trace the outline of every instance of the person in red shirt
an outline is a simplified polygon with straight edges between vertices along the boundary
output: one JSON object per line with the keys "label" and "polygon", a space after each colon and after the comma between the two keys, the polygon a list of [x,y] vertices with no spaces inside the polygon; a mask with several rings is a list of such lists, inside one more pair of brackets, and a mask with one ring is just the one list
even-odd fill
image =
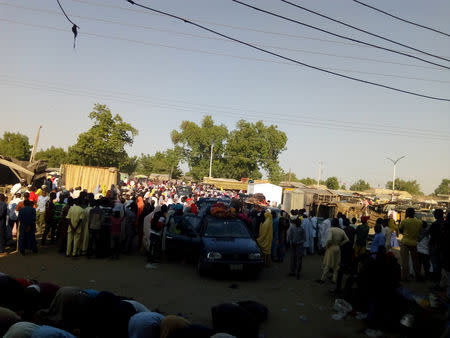
{"label": "person in red shirt", "polygon": [[36,204],[38,199],[38,197],[36,193],[36,186],[35,188],[34,186],[30,188],[29,199],[29,200],[33,201],[34,204]]}

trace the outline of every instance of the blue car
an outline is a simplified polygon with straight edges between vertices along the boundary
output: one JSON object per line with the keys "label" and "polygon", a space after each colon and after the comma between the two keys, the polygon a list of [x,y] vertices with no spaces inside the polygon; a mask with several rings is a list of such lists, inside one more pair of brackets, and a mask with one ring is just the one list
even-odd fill
{"label": "blue car", "polygon": [[166,236],[166,251],[171,256],[194,257],[198,259],[197,269],[200,274],[213,270],[228,271],[240,271],[253,273],[256,275],[260,272],[263,266],[263,260],[261,251],[255,241],[250,235],[244,223],[238,219],[219,218],[211,216],[199,217],[195,215],[189,214],[177,219],[173,217],[169,220],[169,224]]}
{"label": "blue car", "polygon": [[208,270],[243,271],[259,273],[263,266],[263,261],[262,254],[258,246],[248,231],[244,223],[238,219],[232,219],[216,218],[208,215],[204,220],[201,234],[200,253],[197,268],[199,273],[201,274]]}

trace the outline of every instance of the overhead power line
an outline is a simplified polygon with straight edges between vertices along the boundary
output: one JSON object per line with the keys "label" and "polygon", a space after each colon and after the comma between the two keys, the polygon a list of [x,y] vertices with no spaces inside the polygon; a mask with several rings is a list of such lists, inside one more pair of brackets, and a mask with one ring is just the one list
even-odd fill
{"label": "overhead power line", "polygon": [[445,58],[425,51],[390,39],[378,34],[369,32],[369,31],[362,29],[344,22],[318,12],[307,8],[287,0],[280,0],[283,2],[290,5],[308,12],[313,14],[327,19],[358,31],[381,39],[398,45],[415,51],[426,55],[440,59],[446,61],[450,61],[450,59]]}
{"label": "overhead power line", "polygon": [[357,78],[349,76],[322,68],[316,66],[310,65],[300,61],[284,56],[280,54],[269,51],[247,42],[232,37],[191,21],[187,19],[137,3],[132,0],[127,0],[129,3],[148,10],[158,13],[163,14],[169,17],[177,19],[197,27],[204,30],[238,43],[260,51],[267,54],[304,66],[313,69],[326,73],[351,80],[384,88],[403,93],[435,100],[450,102],[450,98],[443,98],[427,95],[405,90],[382,84]]}
{"label": "overhead power line", "polygon": [[70,84],[54,83],[43,81],[34,81],[17,79],[9,76],[0,74],[6,80],[1,83],[30,89],[45,90],[61,94],[72,95],[87,97],[94,99],[105,99],[112,100],[123,103],[134,104],[141,103],[148,104],[155,107],[178,111],[211,114],[211,110],[216,114],[231,116],[240,119],[244,114],[246,119],[250,118],[256,120],[272,121],[276,124],[285,122],[287,125],[294,124],[305,126],[351,131],[360,130],[377,134],[381,134],[412,137],[420,137],[438,140],[449,140],[450,136],[446,132],[440,133],[432,130],[428,130],[412,128],[397,127],[390,129],[384,124],[371,123],[370,125],[363,124],[353,121],[347,121],[328,119],[315,118],[309,114],[290,114],[272,113],[261,111],[257,111],[246,108],[235,108],[212,105],[208,105],[170,99],[150,99],[146,96],[141,96],[128,92],[89,88],[77,89]]}
{"label": "overhead power line", "polygon": [[[83,36],[89,37],[120,41],[146,46],[159,47],[181,51],[197,53],[216,56],[223,56],[241,60],[254,61],[266,63],[277,64],[292,66],[298,66],[294,63],[286,61],[280,61],[257,58],[224,53],[207,50],[180,47],[171,45],[138,40],[125,38],[114,36],[95,33],[83,32]],[[450,81],[415,77],[392,74],[370,72],[330,67],[324,68],[331,71],[338,71],[342,72],[360,74],[377,76],[391,78],[395,78],[427,82],[444,83],[442,84],[450,83]],[[32,27],[35,27],[63,32],[67,30],[57,27],[27,23],[3,18],[0,18],[0,21]]]}
{"label": "overhead power line", "polygon": [[[411,64],[368,58],[347,55],[343,55],[293,48],[288,48],[280,46],[268,45],[257,43],[259,47],[271,48],[276,49],[302,53],[327,56],[331,57],[372,62],[387,64],[398,65],[408,67],[420,68],[425,69],[440,70],[440,68],[421,65]],[[226,39],[210,36],[195,34],[179,31],[169,29],[165,29],[146,25],[135,24],[101,18],[76,15],[72,15],[72,17],[78,18],[90,21],[94,21],[102,23],[132,27],[161,32],[210,40],[232,42]],[[50,14],[63,15],[61,13],[54,11],[28,7],[12,4],[0,3],[1,6],[5,6]],[[434,80],[438,82],[442,80]]]}
{"label": "overhead power line", "polygon": [[[247,27],[233,25],[198,19],[191,19],[197,22],[222,27],[228,28],[236,30],[247,31],[271,35],[291,38],[300,39],[330,43],[334,44],[351,46],[355,47],[370,48],[372,47],[357,43],[319,38],[314,37],[310,36],[280,32],[268,31],[266,30]],[[71,1],[91,6],[116,9],[138,13],[142,14],[142,11],[136,9],[117,6],[109,4],[92,1],[78,0],[71,0]],[[421,54],[414,52],[409,52],[412,54]],[[152,13],[155,15],[159,15],[158,13]]]}
{"label": "overhead power line", "polygon": [[62,12],[68,21],[73,25],[72,27],[72,31],[74,35],[74,37],[73,48],[75,49],[76,38],[78,33],[79,26],[76,25],[68,16],[64,10],[59,0],[56,0]]}
{"label": "overhead power line", "polygon": [[374,10],[391,17],[409,24],[426,29],[445,36],[450,37],[450,34],[421,24],[408,20],[392,14],[388,12],[375,7],[367,4],[361,1],[356,0],[352,0],[355,2],[359,4]]}
{"label": "overhead power line", "polygon": [[414,55],[377,45],[360,40],[349,37],[326,30],[288,17],[254,6],[238,0],[230,0],[241,5],[263,13],[297,24],[337,37],[362,44],[382,50],[405,56],[411,58],[430,64],[441,67],[446,69],[450,69],[450,67],[424,59],[420,57]]}

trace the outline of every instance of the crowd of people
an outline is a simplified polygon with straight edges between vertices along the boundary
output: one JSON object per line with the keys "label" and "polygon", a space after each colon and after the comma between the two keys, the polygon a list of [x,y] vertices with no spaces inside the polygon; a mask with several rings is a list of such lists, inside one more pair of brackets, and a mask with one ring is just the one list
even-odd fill
{"label": "crowd of people", "polygon": [[[159,183],[130,181],[109,188],[98,186],[91,192],[78,188],[66,190],[50,178],[39,188],[24,185],[14,186],[11,190],[12,197],[8,204],[4,195],[0,195],[0,254],[4,254],[6,245],[14,246],[13,236],[17,235],[17,250],[24,255],[28,251],[37,252],[36,235],[41,235],[41,245],[57,245],[59,252],[69,257],[86,256],[119,258],[121,254],[129,254],[134,250],[146,255],[149,263],[160,262],[164,254],[164,237],[171,215],[199,214],[196,202],[203,197],[216,197],[229,200],[230,213],[243,221],[260,248],[267,267],[273,262],[284,262],[288,249],[290,254],[289,275],[300,279],[304,257],[316,254],[323,255],[322,272],[316,282],[322,284],[330,280],[335,286],[334,293],[343,295],[358,309],[365,312],[373,325],[384,327],[393,323],[404,310],[401,306],[392,306],[392,299],[398,299],[401,283],[410,281],[411,276],[419,282],[430,280],[433,284],[433,292],[444,291],[445,297],[449,298],[450,245],[450,225],[449,214],[445,219],[443,209],[434,210],[435,221],[430,225],[414,217],[414,208],[406,209],[406,218],[398,224],[392,217],[376,219],[373,236],[369,234],[368,216],[349,219],[340,212],[335,218],[319,219],[315,214],[304,209],[287,212],[264,204],[247,204],[234,193],[207,189],[200,185],[191,186],[188,193],[178,197],[177,184],[168,182]],[[400,257],[395,255],[396,249],[400,248]],[[391,311],[384,311],[389,304]],[[442,285],[446,279],[447,285]]]}
{"label": "crowd of people", "polygon": [[[100,338],[123,337],[139,338],[257,338],[260,323],[267,318],[267,309],[261,304],[251,301],[245,301],[238,304],[219,304],[211,309],[213,324],[213,328],[194,323],[180,315],[166,315],[161,313],[156,309],[152,311],[145,305],[131,298],[117,295],[110,292],[66,286],[62,287],[53,283],[13,277],[0,272],[0,336],[6,338],[73,338],[77,337]],[[239,323],[246,321],[246,325],[236,325],[236,321],[231,323],[230,318],[236,315],[240,316]]]}

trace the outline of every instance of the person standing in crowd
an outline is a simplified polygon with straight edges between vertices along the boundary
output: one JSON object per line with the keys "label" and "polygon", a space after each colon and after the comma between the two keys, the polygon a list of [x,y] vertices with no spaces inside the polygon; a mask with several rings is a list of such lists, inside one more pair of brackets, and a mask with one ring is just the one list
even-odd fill
{"label": "person standing in crowd", "polygon": [[306,232],[302,225],[302,222],[300,218],[296,218],[294,221],[294,227],[290,230],[287,240],[291,246],[291,250],[290,271],[289,276],[294,276],[298,279],[300,278],[300,274],[302,267],[302,260],[305,253],[304,244],[307,240],[306,236]]}
{"label": "person standing in crowd", "polygon": [[151,223],[150,224],[149,245],[148,249],[147,262],[152,264],[161,260],[161,238],[164,226],[165,226],[168,209],[167,205],[162,205],[161,208],[157,207],[153,216],[151,214],[148,216]]}
{"label": "person standing in crowd", "polygon": [[[69,222],[67,218],[68,213],[74,202],[72,197],[68,196],[66,205],[64,206],[62,210],[60,222],[58,226],[59,240],[59,252],[63,254],[66,254],[68,232]],[[64,200],[65,197],[62,194],[59,201]]]}
{"label": "person standing in crowd", "polygon": [[263,254],[264,258],[264,262],[266,267],[270,266],[270,260],[271,248],[273,232],[272,216],[271,212],[268,208],[264,213],[265,220],[260,225],[259,231],[259,235],[256,240]]}
{"label": "person standing in crowd", "polygon": [[313,232],[314,232],[312,223],[306,213],[303,214],[302,226],[305,231],[306,239],[304,245],[304,257],[308,254],[314,254],[314,236]]}
{"label": "person standing in crowd", "polygon": [[9,202],[8,207],[9,227],[12,233],[14,232],[14,226],[16,226],[16,234],[17,232],[17,224],[16,224],[18,217],[18,212],[16,209],[17,205],[22,201],[20,192],[17,192],[14,196],[14,198]]}
{"label": "person standing in crowd", "polygon": [[320,245],[319,251],[320,255],[324,253],[326,249],[327,233],[331,226],[331,220],[332,219],[328,218],[318,225],[319,231],[319,239],[318,241]]}
{"label": "person standing in crowd", "polygon": [[55,231],[55,241],[58,241],[60,237],[60,223],[63,209],[66,204],[64,202],[64,195],[60,193],[60,197],[58,198],[54,204],[53,223],[56,230]]}
{"label": "person standing in crowd", "polygon": [[37,253],[36,234],[36,211],[33,206],[33,202],[28,199],[24,201],[24,207],[20,209],[18,217],[19,225],[18,251],[23,255],[27,252],[24,250],[31,250],[35,253]]}
{"label": "person standing in crowd", "polygon": [[339,269],[337,277],[336,286],[335,292],[340,292],[342,284],[342,281],[344,274],[351,274],[353,270],[354,262],[354,252],[353,245],[355,237],[355,230],[350,223],[350,219],[346,218],[344,220],[344,231],[349,241],[340,247],[341,251],[341,260]]}
{"label": "person standing in crowd", "polygon": [[[422,221],[422,228],[419,234],[417,247],[417,251],[418,259],[420,267],[419,269],[421,270],[423,265],[425,279],[430,279],[430,269],[429,246],[429,240],[430,240],[428,223],[426,221]],[[422,279],[422,277],[419,278]]]}
{"label": "person standing in crowd", "polygon": [[0,194],[0,255],[3,256],[5,255],[5,251],[7,238],[7,228],[6,226],[8,206],[6,202],[5,203],[6,197],[4,194]]}
{"label": "person standing in crowd", "polygon": [[[45,211],[46,205],[49,200],[49,196],[47,196],[47,192],[44,188],[41,195],[37,197],[36,216],[36,220],[37,234],[43,234],[44,230],[45,230]],[[31,198],[31,192],[30,194],[30,200]]]}
{"label": "person standing in crowd", "polygon": [[391,250],[391,242],[392,230],[390,229],[388,219],[384,219],[382,223],[382,232],[384,235],[386,240],[384,245],[387,253],[388,252]]}
{"label": "person standing in crowd", "polygon": [[373,239],[371,244],[371,248],[370,252],[373,253],[377,253],[380,246],[385,246],[386,240],[386,238],[382,232],[382,228],[383,220],[382,218],[378,218],[374,229],[375,233],[375,235]]}
{"label": "person standing in crowd", "polygon": [[356,230],[357,226],[357,220],[354,216],[351,221],[351,227]]}
{"label": "person standing in crowd", "polygon": [[85,214],[83,208],[80,206],[81,202],[79,199],[74,199],[74,205],[70,208],[66,217],[68,220],[68,229],[67,242],[66,257],[75,257],[79,256],[80,252],[81,227]]}
{"label": "person standing in crowd", "polygon": [[50,233],[50,244],[53,244],[55,240],[56,225],[54,222],[54,218],[55,208],[54,201],[56,198],[56,194],[55,192],[51,192],[49,198],[46,203],[45,210],[45,229],[43,234],[42,237],[41,245],[44,246],[46,245],[46,240],[49,233]]}
{"label": "person standing in crowd", "polygon": [[319,234],[318,221],[314,211],[311,211],[310,216],[310,221],[312,225],[313,233],[313,249],[312,253],[314,253],[315,250],[319,250],[318,243]]}
{"label": "person standing in crowd", "polygon": [[334,218],[332,221],[332,227],[328,230],[327,235],[326,247],[327,247],[324,257],[323,264],[324,265],[322,275],[318,282],[323,284],[328,273],[332,268],[333,272],[332,282],[336,284],[338,273],[339,267],[341,259],[341,254],[340,247],[350,241],[349,240],[344,231],[340,227],[338,219]]}
{"label": "person standing in crowd", "polygon": [[434,212],[435,221],[431,225],[429,231],[430,238],[429,243],[429,248],[430,260],[432,267],[433,271],[431,274],[432,280],[436,286],[439,285],[441,278],[441,272],[442,268],[440,260],[441,256],[440,249],[441,249],[439,244],[440,242],[441,229],[443,225],[444,221],[444,214],[442,209],[436,209]]}
{"label": "person standing in crowd", "polygon": [[402,241],[400,245],[400,253],[402,265],[402,271],[401,269],[402,277],[403,281],[408,281],[409,273],[409,261],[410,255],[413,265],[413,267],[416,278],[420,279],[420,275],[419,264],[417,256],[417,241],[420,231],[422,227],[422,222],[415,217],[415,212],[414,208],[407,208],[405,214],[406,218],[401,223],[399,227],[400,231],[403,235]]}
{"label": "person standing in crowd", "polygon": [[441,264],[442,268],[446,275],[447,279],[447,287],[446,294],[448,301],[450,298],[450,244],[449,246],[450,240],[450,213],[447,213],[446,221],[442,224],[441,229],[441,233],[439,239],[439,243],[441,259]]}
{"label": "person standing in crowd", "polygon": [[121,214],[119,210],[115,210],[111,216],[111,254],[112,254],[111,258],[114,259],[119,259],[120,247],[121,226],[124,218]]}
{"label": "person standing in crowd", "polygon": [[273,222],[273,233],[271,251],[271,257],[273,262],[278,261],[278,257],[277,253],[278,251],[278,247],[279,223],[279,219],[276,212],[271,210]]}
{"label": "person standing in crowd", "polygon": [[[33,203],[33,205],[36,205],[38,199],[38,195],[36,193],[36,187],[30,185],[28,186],[29,190],[29,198]],[[45,202],[44,205],[45,207]]]}
{"label": "person standing in crowd", "polygon": [[361,219],[362,224],[361,224],[356,228],[355,233],[355,239],[354,248],[355,256],[357,257],[365,253],[366,252],[367,240],[369,232],[369,227],[367,223],[369,218],[369,216],[362,216]]}
{"label": "person standing in crowd", "polygon": [[125,209],[124,230],[123,253],[127,254],[131,252],[133,240],[136,234],[136,226],[135,226],[137,214],[138,208],[137,210],[137,205],[135,201],[131,202]]}
{"label": "person standing in crowd", "polygon": [[[94,204],[94,208],[90,209],[88,222],[89,234],[89,242],[87,252],[87,257],[89,258],[94,254],[98,256],[98,251],[100,236],[101,228],[104,221],[104,214],[103,209],[100,208],[100,201],[95,199]],[[120,216],[120,211],[119,214]]]}
{"label": "person standing in crowd", "polygon": [[279,262],[283,262],[286,254],[287,231],[288,230],[290,225],[288,215],[285,211],[282,211],[282,214],[279,220],[278,246],[277,254],[278,260]]}

